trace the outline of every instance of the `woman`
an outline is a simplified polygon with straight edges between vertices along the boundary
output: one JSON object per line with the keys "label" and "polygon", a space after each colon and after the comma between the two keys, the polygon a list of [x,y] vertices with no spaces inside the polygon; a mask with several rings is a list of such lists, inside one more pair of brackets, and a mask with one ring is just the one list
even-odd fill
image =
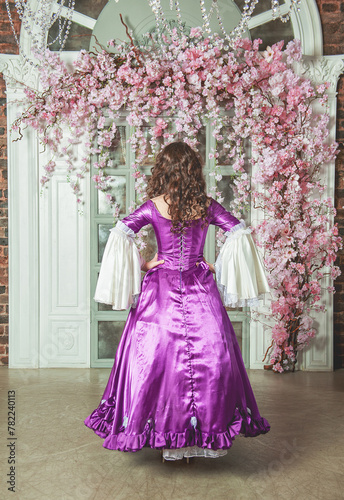
{"label": "woman", "polygon": [[[232,306],[253,305],[269,289],[261,262],[248,228],[214,200],[207,196],[200,157],[184,142],[175,142],[167,146],[159,153],[148,184],[148,200],[130,215],[121,220],[112,230],[105,249],[95,295],[95,301],[111,304],[115,310],[132,306],[120,341],[108,383],[98,408],[85,420],[85,424],[106,441],[102,445],[108,449],[136,452],[146,446],[162,450],[163,459],[174,460],[192,456],[217,457],[225,455],[237,435],[256,436],[269,431],[270,425],[259,413],[234,331],[223,304]],[[203,259],[203,250],[209,223],[226,230],[227,238],[214,267]],[[152,224],[157,238],[158,252],[152,262],[143,262],[133,240],[136,233],[146,224]],[[141,286],[141,269],[147,271]],[[212,275],[216,268],[217,285]]]}

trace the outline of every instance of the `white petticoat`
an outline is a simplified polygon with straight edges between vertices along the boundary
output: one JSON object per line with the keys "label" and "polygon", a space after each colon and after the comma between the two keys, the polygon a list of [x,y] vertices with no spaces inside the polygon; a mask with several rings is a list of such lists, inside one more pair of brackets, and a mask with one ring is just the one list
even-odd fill
{"label": "white petticoat", "polygon": [[171,461],[184,459],[182,457],[195,457],[214,458],[218,458],[227,454],[227,450],[214,450],[206,448],[202,448],[195,446],[190,447],[186,447],[177,449],[163,449],[163,458],[166,460],[171,460]]}

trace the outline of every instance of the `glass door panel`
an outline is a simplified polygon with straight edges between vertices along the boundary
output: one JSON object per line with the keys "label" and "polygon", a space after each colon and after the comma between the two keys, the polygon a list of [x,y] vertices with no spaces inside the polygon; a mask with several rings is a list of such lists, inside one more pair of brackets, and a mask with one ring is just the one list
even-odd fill
{"label": "glass door panel", "polygon": [[98,263],[101,263],[106,244],[109,236],[109,232],[113,226],[112,224],[98,224]]}
{"label": "glass door panel", "polygon": [[[126,212],[127,183],[127,175],[112,175],[108,181],[110,186],[109,194],[111,194],[115,200],[120,206],[120,214],[125,214]],[[111,207],[108,203],[105,195],[102,191],[98,190],[98,215],[112,215],[113,211]]]}
{"label": "glass door panel", "polygon": [[98,321],[98,359],[114,359],[118,345],[125,325],[125,321]]}
{"label": "glass door panel", "polygon": [[113,163],[113,167],[121,166],[126,167],[127,161],[127,130],[126,126],[122,125],[117,127],[115,138],[113,139],[112,144],[108,150],[110,154],[110,157]]}

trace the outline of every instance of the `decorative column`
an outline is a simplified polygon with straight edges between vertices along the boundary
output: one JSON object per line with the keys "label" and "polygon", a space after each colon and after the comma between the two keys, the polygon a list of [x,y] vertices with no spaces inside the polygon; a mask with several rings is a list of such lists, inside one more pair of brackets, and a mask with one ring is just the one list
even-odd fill
{"label": "decorative column", "polygon": [[[316,319],[314,325],[317,331],[315,338],[311,340],[309,347],[299,352],[297,358],[296,370],[317,371],[333,371],[333,295],[327,292],[326,288],[333,285],[332,280],[328,277],[321,282],[324,289],[322,302],[326,308],[326,313],[312,313],[312,317]],[[316,85],[326,82],[331,83],[328,92],[328,99],[330,119],[330,128],[328,140],[334,142],[336,137],[337,89],[338,79],[344,71],[344,55],[335,55],[333,56],[304,56],[301,62],[296,69],[299,74],[309,79]],[[271,342],[271,329],[260,323],[252,321],[250,329],[250,369],[262,368],[263,364],[267,363],[269,358],[262,362],[266,350]],[[321,173],[323,182],[328,187],[323,196],[334,198],[335,194],[335,161],[324,165]],[[258,311],[268,313],[269,309],[269,300]],[[315,110],[320,113],[324,110],[317,102]],[[262,219],[263,214],[253,214],[254,218]]]}
{"label": "decorative column", "polygon": [[[27,108],[22,82],[33,88],[38,88],[38,73],[36,69],[22,60],[21,56],[0,56],[0,67],[6,82],[8,141],[9,250],[9,368],[67,367],[88,367],[90,362],[90,275],[89,252],[89,178],[84,179],[81,187],[85,197],[84,215],[79,215],[76,200],[67,180],[66,163],[62,157],[57,160],[56,173],[47,190],[40,196],[40,177],[43,172],[43,165],[49,161],[49,149],[42,154],[36,131],[30,127],[22,131],[23,137],[19,141],[13,142],[19,135],[17,131],[10,134],[10,128],[17,116]],[[79,161],[83,152],[83,145],[74,146],[75,163]]]}
{"label": "decorative column", "polygon": [[8,149],[8,188],[9,210],[9,368],[38,368],[39,334],[39,246],[38,191],[39,187],[38,172],[38,144],[35,131],[29,128],[23,131],[23,137],[20,141],[12,142],[15,134],[10,134],[10,127],[19,112],[23,112],[23,107],[19,102],[24,96],[22,82],[37,88],[37,72],[33,67],[23,61],[20,56],[12,56],[0,55],[0,69],[6,82],[7,105]]}
{"label": "decorative column", "polygon": [[[329,286],[333,286],[333,281],[327,276],[323,281],[322,285],[324,289],[323,302],[326,308],[326,313],[313,313],[312,316],[315,317],[315,327],[317,331],[315,338],[311,340],[310,346],[303,351],[300,357],[300,369],[312,371],[332,371],[334,366],[333,361],[333,340],[334,336],[333,325],[333,295],[328,293],[325,289]],[[326,82],[330,83],[330,87],[328,90],[328,99],[330,119],[329,127],[330,127],[328,140],[333,143],[336,139],[337,94],[337,88],[339,77],[344,71],[344,55],[327,56],[317,57],[304,56],[302,61],[298,68],[298,73],[309,79],[317,85]],[[324,165],[321,174],[322,180],[327,187],[324,196],[334,199],[335,195],[335,161]],[[322,109],[317,102],[315,110],[321,113]]]}

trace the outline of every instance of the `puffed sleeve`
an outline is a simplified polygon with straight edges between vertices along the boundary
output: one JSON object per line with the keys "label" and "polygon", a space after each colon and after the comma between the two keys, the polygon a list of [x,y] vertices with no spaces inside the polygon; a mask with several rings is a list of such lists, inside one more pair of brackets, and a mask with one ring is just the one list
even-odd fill
{"label": "puffed sleeve", "polygon": [[94,298],[95,301],[111,305],[113,310],[123,310],[129,308],[130,306],[135,307],[141,290],[141,268],[143,261],[134,240],[135,234],[144,226],[151,222],[151,211],[148,201],[131,214],[123,219],[117,222],[116,226],[110,230],[110,234],[105,248],[102,260]]}
{"label": "puffed sleeve", "polygon": [[245,222],[237,219],[219,204],[215,202],[210,215],[210,223],[220,227],[225,231],[226,240],[222,247],[215,264],[216,280],[219,291],[225,306],[231,307],[254,306],[259,305],[259,300],[264,298],[265,294],[270,292],[264,267],[254,241],[251,234],[252,229],[246,227]]}

